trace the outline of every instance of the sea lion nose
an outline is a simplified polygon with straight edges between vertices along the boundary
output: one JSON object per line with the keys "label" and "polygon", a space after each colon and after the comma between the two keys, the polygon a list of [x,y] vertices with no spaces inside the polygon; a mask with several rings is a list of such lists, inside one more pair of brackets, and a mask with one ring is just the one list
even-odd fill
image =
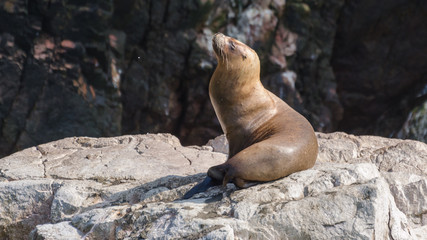
{"label": "sea lion nose", "polygon": [[225,35],[221,33],[215,33],[212,39],[212,44],[214,51],[218,54],[220,53],[220,49],[222,49],[224,45],[225,41]]}
{"label": "sea lion nose", "polygon": [[225,35],[219,32],[217,33],[215,33],[213,37],[213,40],[224,37]]}
{"label": "sea lion nose", "polygon": [[221,33],[218,33],[214,34],[214,35],[212,39],[214,45],[218,45],[225,36],[225,35]]}

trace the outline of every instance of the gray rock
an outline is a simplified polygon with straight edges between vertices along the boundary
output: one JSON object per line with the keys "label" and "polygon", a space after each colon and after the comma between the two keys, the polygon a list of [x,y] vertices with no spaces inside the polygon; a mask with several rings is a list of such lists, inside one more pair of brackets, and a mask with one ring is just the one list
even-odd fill
{"label": "gray rock", "polygon": [[301,239],[305,238],[320,239],[331,239],[338,236],[343,236],[356,239],[369,239],[373,236],[377,239],[386,239],[389,235],[396,239],[406,239],[410,237],[405,215],[396,208],[386,182],[381,177],[375,166],[371,164],[328,164],[318,164],[314,169],[294,174],[287,178],[270,183],[255,186],[249,189],[236,191],[235,187],[229,186],[224,190],[214,189],[195,199],[166,203],[160,202],[147,204],[144,208],[132,212],[124,219],[131,219],[131,223],[122,221],[118,226],[125,226],[129,225],[142,227],[129,234],[127,237],[144,236],[150,239],[161,237],[168,238],[181,238],[206,237],[220,231],[226,240],[228,234],[238,239]]}
{"label": "gray rock", "polygon": [[226,156],[213,152],[208,148],[182,147],[178,139],[172,135],[164,134],[149,134],[147,135],[124,136],[113,138],[97,138],[79,137],[69,138],[29,148],[6,157],[0,163],[0,180],[12,180],[46,178],[58,179],[91,180],[99,182],[113,183],[139,180],[147,182],[169,175],[177,175],[184,176],[204,172],[212,165],[225,161]]}
{"label": "gray rock", "polygon": [[204,177],[207,168],[224,161],[227,143],[223,135],[209,142],[208,146],[182,147],[177,138],[168,134],[124,136],[111,138],[68,138],[24,150],[0,160],[0,239],[131,239],[163,239],[178,238],[201,239],[367,239],[423,239],[427,234],[426,182],[427,147],[424,143],[368,136],[355,136],[342,133],[319,134],[319,154],[317,164],[311,169],[293,174],[282,179],[239,190],[233,184],[213,187],[186,200],[180,200],[181,196]]}
{"label": "gray rock", "polygon": [[29,232],[36,226],[40,224],[49,223],[50,209],[53,194],[58,185],[51,179],[47,179],[43,180],[27,180],[7,182],[0,182],[0,239],[26,239]]}
{"label": "gray rock", "polygon": [[30,237],[31,239],[44,240],[77,240],[82,238],[83,234],[71,225],[70,222],[65,221],[57,224],[49,224],[39,225],[31,232]]}
{"label": "gray rock", "polygon": [[228,154],[228,142],[225,136],[226,135],[221,135],[217,137],[208,141],[209,142],[205,145],[212,147],[213,151],[222,153],[227,154]]}
{"label": "gray rock", "polygon": [[229,34],[250,45],[260,56],[263,84],[308,118],[316,130],[330,132],[338,129],[387,136],[398,136],[426,140],[425,104],[421,103],[426,97],[425,63],[427,30],[425,26],[427,2],[394,0],[382,1],[361,0],[357,1],[332,0],[202,1],[151,1],[147,0],[115,1],[111,0],[81,1],[50,1],[2,0],[0,4],[0,157],[31,146],[77,135],[102,137],[152,132],[173,132],[186,144],[200,144],[220,134],[221,129],[208,98],[208,83],[216,64],[210,41],[212,34],[219,31]]}
{"label": "gray rock", "polygon": [[[101,209],[116,204],[135,203],[144,199],[170,201],[182,195],[188,188],[179,187],[201,179],[204,174],[191,177],[186,177],[199,173],[205,173],[210,166],[222,163],[227,157],[223,154],[214,152],[208,147],[182,147],[178,139],[170,134],[147,135],[124,136],[113,138],[94,138],[80,137],[68,138],[26,149],[11,155],[0,160],[0,238],[7,237],[14,239],[27,239],[29,233],[35,226],[45,223],[59,223],[63,221],[70,221],[75,216],[97,208]],[[169,194],[158,200],[156,194],[166,190]],[[39,238],[41,233],[37,233]]]}
{"label": "gray rock", "polygon": [[398,207],[401,211],[407,215],[413,226],[420,226],[427,225],[427,178],[416,175],[411,174],[393,173],[383,173],[383,175],[387,180],[390,186],[390,189],[394,197],[396,203]]}
{"label": "gray rock", "polygon": [[427,176],[427,144],[412,140],[403,140],[371,136],[357,136],[336,132],[338,133],[326,134],[318,133],[319,149],[318,162],[343,162],[350,163],[369,162],[375,164],[380,172],[397,172]]}

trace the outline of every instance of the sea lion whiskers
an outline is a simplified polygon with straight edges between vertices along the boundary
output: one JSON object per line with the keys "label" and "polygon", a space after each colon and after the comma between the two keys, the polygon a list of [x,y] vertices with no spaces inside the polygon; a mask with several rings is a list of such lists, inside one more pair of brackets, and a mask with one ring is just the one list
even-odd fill
{"label": "sea lion whiskers", "polygon": [[223,47],[222,47],[220,48],[219,49],[221,58],[222,58],[223,63],[225,63],[227,71],[229,68],[229,64],[228,66],[229,62],[227,57],[227,53],[226,55]]}
{"label": "sea lion whiskers", "polygon": [[[227,54],[224,54],[225,56],[226,69],[229,70],[229,62],[227,56]],[[222,50],[223,52],[225,51],[223,50]]]}

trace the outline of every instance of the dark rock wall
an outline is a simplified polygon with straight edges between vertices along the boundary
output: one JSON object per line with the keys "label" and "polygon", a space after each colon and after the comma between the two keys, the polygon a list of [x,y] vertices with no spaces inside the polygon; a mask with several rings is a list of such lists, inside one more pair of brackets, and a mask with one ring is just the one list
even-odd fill
{"label": "dark rock wall", "polygon": [[212,53],[210,38],[217,31],[223,32],[248,44],[258,52],[262,65],[261,77],[264,85],[306,116],[318,131],[344,130],[357,133],[387,135],[399,132],[400,137],[419,138],[426,120],[420,120],[420,114],[411,114],[425,100],[426,70],[426,4],[422,1],[349,1],[339,0],[325,1],[301,0],[241,1],[190,0],[186,1],[158,0],[100,0],[94,1],[24,0],[0,1],[0,156],[29,146],[69,136],[107,136],[153,132],[169,132],[177,135],[184,144],[201,144],[222,133],[209,99],[208,83],[217,63]]}
{"label": "dark rock wall", "polygon": [[[399,136],[398,133],[409,113],[427,97],[425,90],[427,82],[427,28],[425,24],[427,20],[427,1],[406,1],[402,0],[390,1],[381,0],[377,1],[362,0],[360,1],[350,1],[343,7],[339,19],[332,60],[332,64],[337,82],[337,88],[344,111],[343,118],[339,125],[339,129],[358,134],[374,134],[392,137]],[[400,135],[401,138],[409,137],[425,141],[427,137],[425,133],[419,132],[419,137]],[[421,122],[412,122],[412,124],[424,124]]]}
{"label": "dark rock wall", "polygon": [[0,156],[29,146],[70,136],[82,135],[95,136],[106,136],[119,135],[121,131],[121,119],[122,107],[118,85],[114,80],[120,77],[117,71],[124,56],[115,49],[114,39],[117,35],[109,28],[114,9],[112,1],[97,1],[68,3],[68,1],[1,1],[0,6],[0,95],[1,99],[0,116]]}
{"label": "dark rock wall", "polygon": [[333,52],[334,42],[337,26],[337,21],[345,1],[340,0],[322,1],[305,1],[291,0],[286,2],[284,25],[297,35],[297,48],[294,54],[288,56],[289,69],[296,72],[298,77],[296,82],[297,90],[304,100],[304,108],[310,112],[306,115],[317,131],[327,132],[336,131],[343,114],[343,110],[336,91],[336,84],[334,72],[330,63]]}

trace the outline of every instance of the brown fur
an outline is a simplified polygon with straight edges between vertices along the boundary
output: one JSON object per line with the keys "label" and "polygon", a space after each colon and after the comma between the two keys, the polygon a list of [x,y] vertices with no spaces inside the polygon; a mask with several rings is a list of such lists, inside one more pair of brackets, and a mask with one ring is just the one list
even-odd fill
{"label": "brown fur", "polygon": [[229,158],[225,163],[210,168],[207,175],[217,181],[221,181],[225,184],[231,181],[237,186],[242,188],[248,186],[253,182],[262,182],[275,180],[286,176],[292,173],[310,168],[314,165],[318,151],[317,140],[313,129],[308,121],[279,98],[264,88],[260,81],[260,64],[258,56],[254,50],[237,40],[219,33],[213,37],[213,45],[218,61],[218,65],[210,81],[209,88],[210,98],[222,128],[229,142]]}

